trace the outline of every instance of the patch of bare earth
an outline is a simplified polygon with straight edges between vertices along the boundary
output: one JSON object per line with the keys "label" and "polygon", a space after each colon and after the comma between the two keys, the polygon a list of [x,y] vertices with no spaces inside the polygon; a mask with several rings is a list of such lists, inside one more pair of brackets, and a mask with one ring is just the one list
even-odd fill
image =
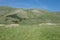
{"label": "patch of bare earth", "polygon": [[10,27],[19,27],[19,24],[7,24],[9,25],[5,25],[5,27],[9,28]]}
{"label": "patch of bare earth", "polygon": [[5,28],[14,27],[19,27],[19,24],[0,24],[0,27],[7,27]]}
{"label": "patch of bare earth", "polygon": [[40,23],[42,24],[38,24],[41,25],[58,25],[54,23]]}

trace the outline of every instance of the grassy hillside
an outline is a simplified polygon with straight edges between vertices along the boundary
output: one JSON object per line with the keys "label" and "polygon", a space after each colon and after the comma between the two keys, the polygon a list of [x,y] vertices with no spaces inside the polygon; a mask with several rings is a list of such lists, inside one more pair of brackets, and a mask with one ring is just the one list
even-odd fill
{"label": "grassy hillside", "polygon": [[50,12],[45,10],[37,9],[27,9],[19,8],[15,8],[4,6],[0,6],[0,23],[8,24],[13,23],[17,23],[21,24],[19,23],[26,24],[38,24],[46,22],[56,23],[60,23],[60,12]]}
{"label": "grassy hillside", "polygon": [[[46,10],[36,9],[27,9],[19,8],[15,8],[4,6],[0,6],[0,40],[60,40],[60,16],[60,12],[51,12]],[[59,24],[55,24],[55,23],[59,23]],[[13,23],[15,24],[12,24]],[[40,25],[40,23],[41,23],[41,24]]]}

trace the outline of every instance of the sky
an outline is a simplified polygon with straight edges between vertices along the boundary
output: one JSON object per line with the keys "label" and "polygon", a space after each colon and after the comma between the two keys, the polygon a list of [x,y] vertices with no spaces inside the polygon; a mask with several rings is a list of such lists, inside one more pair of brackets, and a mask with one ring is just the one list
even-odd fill
{"label": "sky", "polygon": [[53,11],[60,11],[60,0],[0,0],[0,6],[10,6],[16,8],[35,8],[48,10]]}

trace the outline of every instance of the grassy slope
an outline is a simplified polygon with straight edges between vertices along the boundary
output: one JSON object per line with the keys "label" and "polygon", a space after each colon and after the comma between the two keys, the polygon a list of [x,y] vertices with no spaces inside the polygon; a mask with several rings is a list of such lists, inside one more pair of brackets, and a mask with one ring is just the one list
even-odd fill
{"label": "grassy slope", "polygon": [[44,25],[46,26],[33,25],[20,25],[19,27],[13,28],[8,28],[0,27],[0,40],[60,40],[60,26],[59,25],[55,26],[50,26]]}

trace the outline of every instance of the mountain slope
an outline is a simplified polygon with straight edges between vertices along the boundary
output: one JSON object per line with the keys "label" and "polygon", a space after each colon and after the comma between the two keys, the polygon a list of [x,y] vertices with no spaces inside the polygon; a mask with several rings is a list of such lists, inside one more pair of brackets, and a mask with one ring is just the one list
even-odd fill
{"label": "mountain slope", "polygon": [[25,24],[38,24],[47,22],[56,23],[60,23],[60,12],[51,12],[39,9],[29,9],[17,8],[5,7],[7,6],[3,7],[5,6],[2,7],[1,5],[0,10],[0,23],[8,24],[13,23],[17,23],[22,24],[20,23]]}

